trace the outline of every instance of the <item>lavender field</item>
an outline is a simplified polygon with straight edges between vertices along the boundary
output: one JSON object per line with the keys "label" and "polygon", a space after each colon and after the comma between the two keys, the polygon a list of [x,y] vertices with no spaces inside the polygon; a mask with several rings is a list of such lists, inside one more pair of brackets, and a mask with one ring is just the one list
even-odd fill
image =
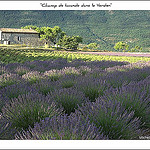
{"label": "lavender field", "polygon": [[15,62],[17,63],[0,63],[0,140],[27,140],[103,140],[128,140],[139,139],[139,136],[150,136],[150,61],[130,63],[126,62],[106,60],[98,61],[86,61],[78,59],[67,61],[67,59],[57,58],[57,59],[26,61],[23,63]]}

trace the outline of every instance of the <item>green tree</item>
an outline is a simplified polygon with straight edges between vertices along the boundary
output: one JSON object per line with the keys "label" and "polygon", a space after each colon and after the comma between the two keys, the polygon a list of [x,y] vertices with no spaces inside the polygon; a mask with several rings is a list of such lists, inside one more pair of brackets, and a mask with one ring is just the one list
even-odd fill
{"label": "green tree", "polygon": [[40,30],[40,39],[42,40],[46,40],[47,43],[50,43],[52,40],[52,28],[50,27],[41,27]]}
{"label": "green tree", "polygon": [[66,33],[62,31],[60,27],[58,26],[53,27],[55,28],[47,27],[41,27],[41,28],[36,26],[30,25],[26,26],[21,28],[27,29],[31,29],[35,30],[40,33],[40,39],[42,40],[46,40],[47,43],[53,43],[54,45],[58,42],[59,42],[60,39],[63,38],[63,37]]}
{"label": "green tree", "polygon": [[64,35],[62,39],[61,38],[57,44],[61,46],[62,47],[66,48],[67,49],[71,49],[76,50],[80,42],[81,44],[82,40],[82,37],[78,36],[71,36],[73,37],[65,35]]}
{"label": "green tree", "polygon": [[129,49],[129,45],[126,43],[122,41],[121,41],[117,43],[116,43],[114,47],[116,50],[120,50],[124,51]]}
{"label": "green tree", "polygon": [[59,42],[59,40],[63,38],[64,34],[65,35],[67,34],[63,31],[61,29],[59,26],[54,26],[56,27],[52,28],[51,43],[52,41],[54,45]]}
{"label": "green tree", "polygon": [[90,43],[88,46],[88,48],[92,49],[96,49],[98,45],[96,44],[98,43]]}
{"label": "green tree", "polygon": [[142,51],[142,47],[137,45],[135,47],[131,49],[131,52],[141,52]]}
{"label": "green tree", "polygon": [[20,27],[23,29],[32,29],[38,31],[36,32],[40,32],[40,28],[36,26],[30,25],[28,25],[24,27]]}
{"label": "green tree", "polygon": [[54,45],[58,43],[60,39],[62,39],[65,34],[66,36],[66,33],[62,31],[60,27],[58,26],[53,27],[55,28],[47,27],[41,27],[40,30],[40,36],[41,40],[46,40],[48,42],[52,42]]}

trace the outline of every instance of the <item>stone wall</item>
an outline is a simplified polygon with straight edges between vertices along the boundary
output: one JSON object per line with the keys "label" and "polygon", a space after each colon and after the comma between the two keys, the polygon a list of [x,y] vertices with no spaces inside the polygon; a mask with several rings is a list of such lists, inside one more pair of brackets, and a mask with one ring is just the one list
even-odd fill
{"label": "stone wall", "polygon": [[44,43],[40,40],[39,35],[40,34],[36,34],[32,33],[34,34],[29,33],[31,34],[25,33],[2,33],[1,38],[1,43],[4,44],[4,41],[10,41],[9,44],[26,44],[28,46],[42,46],[43,44]]}

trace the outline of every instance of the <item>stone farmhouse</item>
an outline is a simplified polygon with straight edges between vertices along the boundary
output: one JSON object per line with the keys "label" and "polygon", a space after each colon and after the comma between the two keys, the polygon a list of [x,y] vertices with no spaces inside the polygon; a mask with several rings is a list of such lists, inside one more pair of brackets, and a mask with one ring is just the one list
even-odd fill
{"label": "stone farmhouse", "polygon": [[0,28],[0,44],[4,44],[8,45],[13,44],[24,44],[32,46],[37,46],[41,45],[40,36],[38,32],[32,29],[22,29],[6,28]]}

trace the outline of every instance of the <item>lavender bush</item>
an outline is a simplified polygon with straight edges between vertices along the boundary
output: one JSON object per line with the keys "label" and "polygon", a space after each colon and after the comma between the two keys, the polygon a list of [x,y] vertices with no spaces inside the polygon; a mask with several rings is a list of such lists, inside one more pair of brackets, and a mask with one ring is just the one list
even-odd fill
{"label": "lavender bush", "polygon": [[79,91],[82,91],[85,95],[85,96],[89,98],[90,101],[95,101],[99,96],[100,95],[102,96],[104,92],[108,87],[109,86],[105,83],[104,79],[103,81],[100,79],[87,76],[87,77],[82,78],[78,78],[77,83],[77,85],[76,85]]}
{"label": "lavender bush", "polygon": [[23,129],[27,129],[29,126],[33,127],[34,123],[40,121],[46,117],[52,117],[55,115],[59,115],[62,111],[62,109],[60,109],[56,108],[56,105],[50,100],[45,98],[43,95],[36,93],[29,94],[22,95],[17,98],[12,99],[11,102],[6,104],[2,109],[2,119],[3,123],[10,123],[12,128],[16,128],[19,130],[23,128]]}
{"label": "lavender bush", "polygon": [[8,85],[11,85],[16,83],[21,80],[16,74],[12,74],[10,73],[8,74],[4,74],[0,75],[0,89]]}
{"label": "lavender bush", "polygon": [[2,117],[0,113],[0,141],[1,140],[9,140],[7,139],[11,140],[14,139],[14,135],[18,132],[16,128],[13,128],[12,130],[11,125],[11,123],[5,122],[3,122],[3,120],[1,118]]}
{"label": "lavender bush", "polygon": [[31,86],[31,89],[35,89],[37,92],[46,96],[49,92],[51,92],[55,90],[56,87],[57,89],[56,83],[54,82],[50,79],[44,79],[40,80],[39,82],[37,82]]}
{"label": "lavender bush", "polygon": [[117,88],[122,86],[123,84],[127,84],[133,81],[137,81],[136,82],[143,80],[150,75],[150,68],[149,63],[139,65],[139,63],[134,65],[129,65],[118,67],[118,66],[106,69],[106,70],[111,73],[107,74],[107,79],[106,77],[107,82],[113,86],[114,88],[118,87]]}
{"label": "lavender bush", "polygon": [[141,81],[140,83],[131,83],[128,85],[116,90],[114,89],[110,90],[105,93],[105,96],[101,97],[107,101],[109,101],[109,100],[113,101],[117,100],[117,101],[122,103],[122,107],[123,107],[127,110],[132,111],[130,110],[134,111],[134,116],[137,117],[141,118],[141,126],[145,126],[149,128],[150,128],[150,93],[147,92],[150,91],[150,82],[144,82],[144,85]]}
{"label": "lavender bush", "polygon": [[77,85],[77,81],[80,77],[81,76],[68,75],[64,75],[62,79],[61,77],[61,80],[60,80],[55,83],[59,86],[57,88],[61,89],[62,88],[69,88],[74,87],[75,88],[76,83]]}
{"label": "lavender bush", "polygon": [[47,97],[47,98],[52,100],[60,107],[62,106],[63,107],[66,114],[70,114],[70,113],[75,111],[76,108],[87,100],[88,100],[84,95],[83,93],[76,90],[76,89],[68,88],[70,89],[65,89],[55,90],[55,91],[48,94]]}
{"label": "lavender bush", "polygon": [[31,128],[27,131],[18,132],[15,136],[15,139],[18,140],[104,140],[108,139],[108,137],[103,135],[102,133],[98,131],[98,129],[94,126],[93,122],[92,125],[87,119],[85,120],[82,119],[81,116],[69,117],[67,115],[63,115],[63,116],[54,117],[50,119],[51,118],[47,118],[43,120],[39,123],[34,124],[34,128]]}
{"label": "lavender bush", "polygon": [[64,67],[62,70],[63,73],[64,71],[64,74],[69,75],[79,75],[80,74],[79,70],[74,67]]}
{"label": "lavender bush", "polygon": [[21,76],[25,74],[26,74],[31,71],[28,67],[21,65],[17,67],[14,71],[16,73]]}
{"label": "lavender bush", "polygon": [[0,64],[0,75],[5,74],[3,73],[7,73],[7,71],[4,65],[2,64]]}
{"label": "lavender bush", "polygon": [[82,114],[86,119],[87,115],[90,121],[90,122],[94,123],[96,127],[101,128],[102,128],[102,132],[106,135],[108,135],[109,139],[125,139],[132,139],[137,138],[137,136],[141,134],[140,127],[140,122],[139,118],[134,118],[134,111],[132,111],[129,113],[123,108],[121,103],[112,101],[110,100],[108,101],[98,98],[96,102],[93,103],[89,102],[88,102],[84,105],[76,110],[76,113]]}
{"label": "lavender bush", "polygon": [[65,80],[67,81],[62,81],[62,88],[70,88],[74,86],[75,82],[74,80]]}
{"label": "lavender bush", "polygon": [[0,90],[0,94],[4,97],[7,97],[9,99],[16,98],[20,95],[26,94],[30,92],[32,93],[36,91],[37,90],[33,88],[26,82],[22,83],[21,81],[21,83],[13,84],[14,85],[9,85],[5,87]]}
{"label": "lavender bush", "polygon": [[56,81],[60,79],[58,78],[61,78],[63,76],[63,72],[60,70],[53,69],[53,70],[46,71],[44,74],[44,76],[46,76],[52,80],[52,81]]}
{"label": "lavender bush", "polygon": [[[54,58],[56,59],[40,61],[32,57],[27,60],[35,60],[31,62],[20,63],[0,64],[0,139],[14,139],[14,134],[18,131],[24,130],[23,132],[17,133],[17,138],[23,139],[29,137],[29,139],[99,139],[97,137],[101,137],[100,139],[105,139],[104,137],[109,137],[109,139],[134,139],[143,133],[141,130],[150,128],[149,108],[150,104],[149,102],[150,96],[150,62],[140,62],[132,64],[128,64],[124,62],[102,61],[92,61],[74,60],[69,62],[65,59],[58,59],[54,52],[53,55],[46,58]],[[56,119],[50,119],[54,116],[57,116],[62,113],[63,110],[68,116],[64,115],[60,117],[53,117]],[[50,123],[56,123],[56,129],[52,131]],[[38,123],[42,120],[48,116],[48,121],[44,120],[43,123]],[[64,127],[68,121],[69,129]],[[64,122],[60,124],[61,117]],[[30,125],[30,128],[28,132],[26,131]],[[37,57],[42,60],[41,56]],[[90,58],[82,58],[86,60]]]}
{"label": "lavender bush", "polygon": [[39,80],[43,78],[43,77],[40,73],[36,71],[31,71],[33,72],[29,72],[23,75],[22,78],[29,82],[31,84],[38,82]]}
{"label": "lavender bush", "polygon": [[[1,94],[0,94],[0,114],[1,114],[3,106],[5,106],[5,104],[8,102],[8,99]],[[0,116],[2,116],[0,115]]]}

